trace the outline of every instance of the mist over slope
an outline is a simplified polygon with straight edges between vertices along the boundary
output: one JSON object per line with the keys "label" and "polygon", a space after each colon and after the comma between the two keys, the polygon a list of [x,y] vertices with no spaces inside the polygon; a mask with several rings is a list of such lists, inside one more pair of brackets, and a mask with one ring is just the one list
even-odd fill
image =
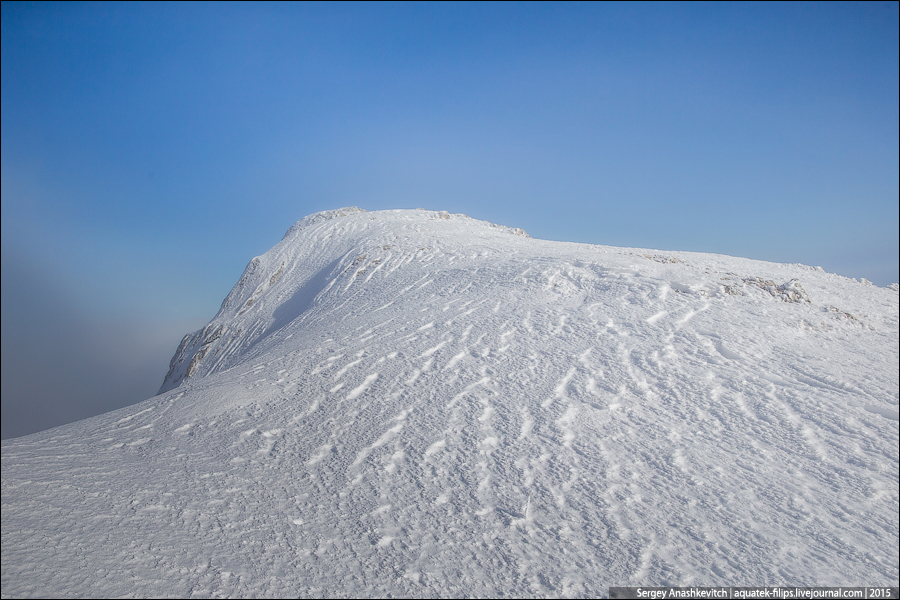
{"label": "mist over slope", "polygon": [[351,596],[603,596],[611,585],[898,585],[898,292],[806,267],[696,253],[666,252],[533,240],[520,231],[453,214],[416,210],[366,212],[349,208],[312,215],[296,223],[272,250],[252,260],[212,321],[179,345],[159,395],[137,405],[62,427],[2,443],[2,582],[4,595]]}

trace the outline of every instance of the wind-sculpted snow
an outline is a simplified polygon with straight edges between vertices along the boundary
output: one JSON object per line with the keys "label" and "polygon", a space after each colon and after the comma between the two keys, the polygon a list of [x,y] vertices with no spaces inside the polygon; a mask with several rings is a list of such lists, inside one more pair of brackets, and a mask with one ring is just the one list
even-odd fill
{"label": "wind-sculpted snow", "polygon": [[271,251],[253,260],[210,324],[181,343],[160,394],[136,406],[3,443],[2,594],[57,596],[602,596],[614,585],[898,585],[898,292],[810,268],[695,253],[671,253],[533,240],[514,230],[447,213],[343,209],[304,218]]}

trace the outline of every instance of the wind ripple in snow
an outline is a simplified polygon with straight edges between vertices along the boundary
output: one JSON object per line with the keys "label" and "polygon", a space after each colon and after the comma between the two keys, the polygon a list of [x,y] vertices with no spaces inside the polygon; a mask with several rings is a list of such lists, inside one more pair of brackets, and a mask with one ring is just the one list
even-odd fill
{"label": "wind ripple in snow", "polygon": [[[195,369],[179,387],[127,409],[3,443],[3,594],[11,596],[515,596],[605,596],[610,585],[896,585],[898,569],[897,293],[798,266],[691,253],[667,253],[537,241],[461,216],[423,211],[339,212],[300,222],[274,250],[252,261],[214,321],[176,355],[176,375],[193,362]],[[810,302],[786,302],[743,281],[797,281],[810,291]],[[843,315],[865,315],[872,330]],[[280,297],[294,304],[276,314]]]}

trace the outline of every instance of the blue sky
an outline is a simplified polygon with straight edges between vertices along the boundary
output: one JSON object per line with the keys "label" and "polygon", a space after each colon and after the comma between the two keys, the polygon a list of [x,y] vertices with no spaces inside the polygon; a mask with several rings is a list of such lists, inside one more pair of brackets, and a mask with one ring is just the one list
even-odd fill
{"label": "blue sky", "polygon": [[2,3],[2,69],[3,437],[14,436],[144,399],[156,392],[180,337],[211,318],[249,260],[273,246],[293,222],[312,212],[354,204],[369,210],[423,207],[461,213],[526,230],[534,237],[602,244],[722,253],[780,262],[799,262],[883,285],[898,281],[898,21],[898,3],[710,4],[161,4]]}

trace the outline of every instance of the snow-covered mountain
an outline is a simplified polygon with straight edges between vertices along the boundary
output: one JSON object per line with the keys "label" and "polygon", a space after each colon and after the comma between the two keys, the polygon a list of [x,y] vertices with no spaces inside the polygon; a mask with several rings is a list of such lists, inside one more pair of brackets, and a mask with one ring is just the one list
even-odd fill
{"label": "snow-covered mountain", "polygon": [[2,589],[5,596],[603,596],[612,585],[898,585],[898,292],[807,267],[696,253],[653,251],[535,240],[520,231],[456,215],[419,210],[366,212],[350,208],[305,217],[268,253],[253,259],[211,323],[181,343],[158,396],[112,413],[2,443]]}

